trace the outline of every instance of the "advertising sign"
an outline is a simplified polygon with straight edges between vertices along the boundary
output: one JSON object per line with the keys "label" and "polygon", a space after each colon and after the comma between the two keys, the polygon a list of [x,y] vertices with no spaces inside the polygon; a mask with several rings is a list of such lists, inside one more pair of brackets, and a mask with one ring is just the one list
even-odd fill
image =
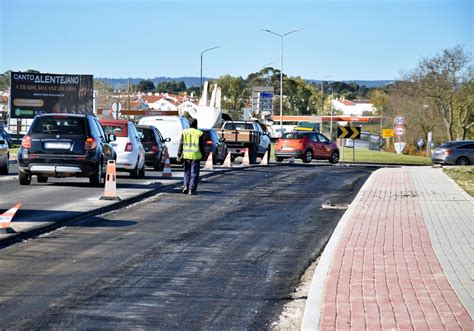
{"label": "advertising sign", "polygon": [[10,118],[34,118],[36,115],[44,113],[69,113],[78,114],[93,113],[93,75],[77,75],[15,72],[11,72]]}

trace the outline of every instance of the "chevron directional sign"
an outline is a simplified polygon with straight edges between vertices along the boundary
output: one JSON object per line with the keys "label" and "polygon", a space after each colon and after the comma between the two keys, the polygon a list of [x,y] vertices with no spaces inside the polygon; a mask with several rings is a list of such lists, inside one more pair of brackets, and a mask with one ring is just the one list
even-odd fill
{"label": "chevron directional sign", "polygon": [[360,139],[361,135],[361,127],[345,127],[339,126],[337,132],[337,137],[340,138],[356,139]]}

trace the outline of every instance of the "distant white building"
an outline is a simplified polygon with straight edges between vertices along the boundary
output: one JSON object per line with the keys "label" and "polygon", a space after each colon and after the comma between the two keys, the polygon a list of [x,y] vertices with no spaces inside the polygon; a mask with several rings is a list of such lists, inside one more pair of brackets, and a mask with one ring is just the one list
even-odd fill
{"label": "distant white building", "polygon": [[332,99],[332,105],[334,109],[340,111],[343,115],[364,116],[373,116],[375,112],[376,108],[370,103],[368,99],[356,99],[351,101],[342,99]]}

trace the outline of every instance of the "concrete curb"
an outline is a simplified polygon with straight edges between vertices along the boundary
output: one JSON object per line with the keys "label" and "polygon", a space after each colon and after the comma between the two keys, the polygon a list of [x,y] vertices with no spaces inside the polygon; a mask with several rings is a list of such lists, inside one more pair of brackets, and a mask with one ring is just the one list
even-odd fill
{"label": "concrete curb", "polygon": [[[21,232],[15,232],[4,238],[0,238],[0,249],[2,249],[24,240],[31,239],[65,226],[91,217],[115,211],[142,201],[160,193],[169,192],[182,185],[182,181],[175,183],[165,184],[159,187],[130,198],[113,203],[107,206],[85,212],[75,217],[59,220],[43,225],[31,228]],[[253,167],[236,167],[220,169],[216,171],[205,174],[201,174],[200,180],[234,171],[244,170]]]}
{"label": "concrete curb", "polygon": [[347,223],[356,209],[359,201],[364,193],[364,189],[370,182],[374,180],[374,174],[380,170],[375,170],[370,176],[361,188],[355,198],[346,211],[336,227],[323,252],[314,274],[309,291],[301,326],[301,330],[310,331],[319,330],[321,314],[323,306],[324,290],[327,278],[330,271],[331,263],[338,244]]}

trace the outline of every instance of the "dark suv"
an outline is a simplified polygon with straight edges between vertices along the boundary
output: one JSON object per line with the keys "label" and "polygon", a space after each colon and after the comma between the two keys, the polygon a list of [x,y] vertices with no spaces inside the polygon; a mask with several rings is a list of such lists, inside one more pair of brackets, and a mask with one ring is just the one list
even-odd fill
{"label": "dark suv", "polygon": [[39,183],[46,183],[49,177],[88,177],[91,185],[100,186],[104,184],[105,172],[107,161],[116,159],[116,155],[109,142],[116,140],[114,135],[106,135],[101,125],[94,115],[90,114],[85,115],[65,114],[43,114],[35,118],[28,132],[24,137],[18,154],[19,174],[19,181],[21,185],[30,185],[32,175],[36,175]]}

